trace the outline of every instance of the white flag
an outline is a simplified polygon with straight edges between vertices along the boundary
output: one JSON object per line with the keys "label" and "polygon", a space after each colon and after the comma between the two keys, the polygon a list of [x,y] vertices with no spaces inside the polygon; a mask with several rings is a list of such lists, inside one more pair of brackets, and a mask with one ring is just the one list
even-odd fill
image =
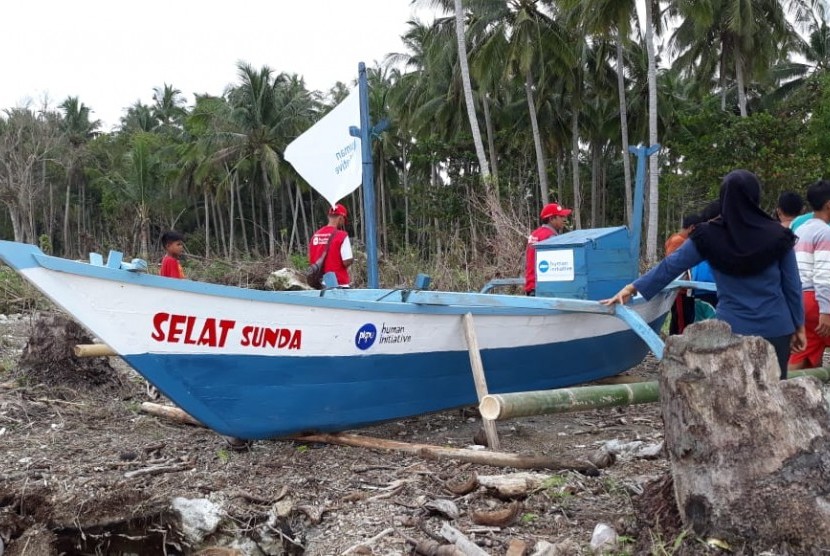
{"label": "white flag", "polygon": [[360,127],[359,95],[357,91],[352,91],[347,98],[305,132],[288,145],[285,151],[285,157],[305,180],[333,206],[341,199],[359,187],[362,181],[362,152],[360,139],[349,135],[349,126]]}

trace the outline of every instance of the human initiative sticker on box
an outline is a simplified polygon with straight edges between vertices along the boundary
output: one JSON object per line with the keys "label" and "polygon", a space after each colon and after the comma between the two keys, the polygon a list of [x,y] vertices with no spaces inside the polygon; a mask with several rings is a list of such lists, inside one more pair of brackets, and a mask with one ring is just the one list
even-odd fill
{"label": "human initiative sticker on box", "polygon": [[573,250],[546,250],[537,252],[537,264],[536,273],[538,282],[550,282],[573,281],[575,276],[574,267],[574,254]]}

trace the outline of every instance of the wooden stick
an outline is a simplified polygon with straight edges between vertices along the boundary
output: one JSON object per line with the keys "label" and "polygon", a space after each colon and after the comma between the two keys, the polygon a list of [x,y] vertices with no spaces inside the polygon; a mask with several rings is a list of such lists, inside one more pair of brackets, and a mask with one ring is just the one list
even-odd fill
{"label": "wooden stick", "polygon": [[199,426],[205,426],[180,408],[149,402],[143,402],[140,407],[141,411],[152,415],[164,417],[172,420],[181,423]]}
{"label": "wooden stick", "polygon": [[376,535],[369,539],[356,544],[350,547],[340,554],[344,556],[355,552],[362,547],[369,547],[375,543],[383,537],[393,532],[394,532],[394,528],[387,528]]}
{"label": "wooden stick", "polygon": [[147,475],[154,475],[191,469],[186,465],[180,464],[178,465],[157,465],[126,472],[124,474],[124,478],[132,478]]}
{"label": "wooden stick", "polygon": [[[488,395],[488,390],[478,342],[473,320],[471,313],[466,313],[463,317],[463,322],[465,337],[467,342],[474,380],[478,399],[480,403],[484,397]],[[489,449],[500,450],[500,443],[496,427],[495,421],[481,417]]]}
{"label": "wooden stick", "polygon": [[490,556],[487,552],[482,549],[457,529],[445,522],[444,521],[440,533],[443,538],[452,543],[466,555],[471,556]]}
{"label": "wooden stick", "polygon": [[74,347],[73,352],[76,357],[87,357],[110,356],[114,356],[119,355],[111,348],[105,344],[79,344]]}
{"label": "wooden stick", "polygon": [[304,442],[319,442],[357,447],[397,451],[418,455],[430,459],[448,459],[500,467],[511,467],[521,469],[539,469],[574,470],[589,475],[598,475],[597,468],[588,461],[564,458],[557,458],[541,455],[525,455],[467,449],[453,448],[434,445],[409,443],[345,433],[333,434],[320,433],[292,437],[293,440]]}

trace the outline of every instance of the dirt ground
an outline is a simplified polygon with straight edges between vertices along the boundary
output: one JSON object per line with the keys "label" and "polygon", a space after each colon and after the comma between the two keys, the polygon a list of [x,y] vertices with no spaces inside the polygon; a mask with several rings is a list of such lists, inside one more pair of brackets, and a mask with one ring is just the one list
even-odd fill
{"label": "dirt ground", "polygon": [[[311,554],[454,554],[440,533],[449,525],[487,554],[591,554],[592,532],[602,523],[616,531],[617,542],[598,551],[605,554],[701,554],[718,552],[679,530],[664,453],[642,454],[662,441],[662,423],[656,404],[520,419],[497,423],[503,451],[592,460],[604,451],[616,453],[615,461],[591,476],[568,470],[534,470],[545,475],[532,487],[511,496],[480,485],[487,476],[511,476],[528,471],[420,457],[412,454],[296,441],[260,441],[239,447],[209,430],[141,413],[140,402],[155,401],[144,380],[116,358],[77,359],[68,352],[67,343],[92,341],[78,328],[30,315],[0,315],[0,555],[94,554]],[[459,410],[392,422],[358,431],[360,435],[449,447],[470,447],[481,427],[474,411]],[[656,362],[650,360],[626,374],[654,379]],[[188,507],[203,509],[196,517],[182,518]],[[29,340],[39,348],[23,350]]]}

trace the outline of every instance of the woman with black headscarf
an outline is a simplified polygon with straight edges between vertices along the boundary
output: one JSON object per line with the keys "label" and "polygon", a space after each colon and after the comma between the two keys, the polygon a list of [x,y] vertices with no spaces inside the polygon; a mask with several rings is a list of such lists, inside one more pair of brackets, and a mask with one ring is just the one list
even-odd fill
{"label": "woman with black headscarf", "polygon": [[805,345],[804,314],[800,283],[794,250],[795,238],[793,233],[776,222],[760,208],[760,183],[754,174],[745,170],[734,170],[724,178],[720,191],[720,216],[696,227],[687,242],[648,273],[626,286],[604,304],[624,303],[637,292],[647,299],[654,296],[684,271],[705,260],[712,268],[718,292],[717,318],[726,321],[736,334],[761,336],[774,346],[781,370],[781,379],[786,378],[789,350],[802,351]]}

